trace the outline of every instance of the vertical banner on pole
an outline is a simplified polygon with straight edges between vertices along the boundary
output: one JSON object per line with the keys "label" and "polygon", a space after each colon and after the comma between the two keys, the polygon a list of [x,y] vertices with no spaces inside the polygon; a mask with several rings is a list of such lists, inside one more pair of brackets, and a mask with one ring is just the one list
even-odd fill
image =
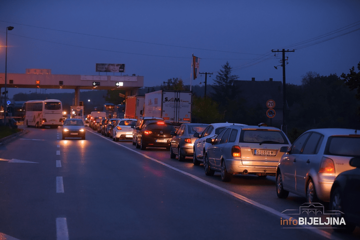
{"label": "vertical banner on pole", "polygon": [[191,75],[190,92],[191,90],[192,80],[195,80],[197,77],[199,73],[199,68],[200,58],[197,57],[192,54],[192,60],[191,69],[192,69],[191,73],[192,77]]}

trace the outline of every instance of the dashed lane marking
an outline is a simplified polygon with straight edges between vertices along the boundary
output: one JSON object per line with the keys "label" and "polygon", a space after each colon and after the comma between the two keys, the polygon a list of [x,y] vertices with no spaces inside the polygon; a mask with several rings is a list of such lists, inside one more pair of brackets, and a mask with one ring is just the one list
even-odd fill
{"label": "dashed lane marking", "polygon": [[[141,153],[136,150],[132,149],[117,142],[114,142],[107,138],[91,131],[87,131],[110,142],[117,145],[127,149],[148,159],[155,162],[167,167],[192,178],[207,185],[232,196],[242,201],[268,212],[284,219],[289,219],[289,216],[278,211],[270,207],[264,205],[248,198],[242,195],[228,190],[211,183],[196,176],[187,172],[181,170],[145,154]],[[314,228],[306,228],[306,229],[324,237],[330,239],[338,240],[339,239],[331,235],[331,233],[312,227]],[[300,228],[303,229],[305,228]]]}
{"label": "dashed lane marking", "polygon": [[60,150],[57,150],[56,153],[56,155],[60,155]]}
{"label": "dashed lane marking", "polygon": [[63,178],[62,176],[57,176],[56,179],[56,192],[59,193],[64,193],[64,189]]}
{"label": "dashed lane marking", "polygon": [[61,168],[62,167],[61,162],[61,160],[56,160],[56,167]]}
{"label": "dashed lane marking", "polygon": [[65,218],[56,218],[56,230],[57,240],[68,240],[69,238],[69,236],[67,224],[67,219]]}

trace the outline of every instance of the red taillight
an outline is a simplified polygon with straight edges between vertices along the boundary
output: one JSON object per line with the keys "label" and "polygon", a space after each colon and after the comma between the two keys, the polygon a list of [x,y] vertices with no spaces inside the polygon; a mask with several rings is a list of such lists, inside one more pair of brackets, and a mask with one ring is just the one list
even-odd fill
{"label": "red taillight", "polygon": [[238,146],[236,145],[232,147],[231,152],[233,157],[241,157],[241,148]]}
{"label": "red taillight", "polygon": [[117,126],[117,130],[121,130],[123,129],[119,126]]}
{"label": "red taillight", "polygon": [[191,139],[190,138],[186,138],[183,140],[187,143],[191,143]]}
{"label": "red taillight", "polygon": [[160,125],[165,125],[165,122],[161,121],[158,121],[157,124]]}
{"label": "red taillight", "polygon": [[144,134],[148,135],[152,133],[152,131],[150,131],[146,130],[145,132],[144,130]]}
{"label": "red taillight", "polygon": [[329,158],[323,157],[321,163],[319,171],[319,173],[335,173],[335,169],[333,160]]}

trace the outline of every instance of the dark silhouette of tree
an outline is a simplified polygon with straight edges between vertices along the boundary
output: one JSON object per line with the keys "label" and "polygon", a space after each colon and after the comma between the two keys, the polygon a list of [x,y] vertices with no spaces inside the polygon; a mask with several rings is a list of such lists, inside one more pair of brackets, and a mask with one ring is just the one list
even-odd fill
{"label": "dark silhouette of tree", "polygon": [[[342,73],[341,77],[342,79],[348,87],[352,90],[357,90],[356,98],[360,100],[360,72],[355,72],[355,70],[354,66],[350,69],[350,73],[346,74],[344,73]],[[360,62],[359,62],[357,67],[359,71],[360,69]]]}

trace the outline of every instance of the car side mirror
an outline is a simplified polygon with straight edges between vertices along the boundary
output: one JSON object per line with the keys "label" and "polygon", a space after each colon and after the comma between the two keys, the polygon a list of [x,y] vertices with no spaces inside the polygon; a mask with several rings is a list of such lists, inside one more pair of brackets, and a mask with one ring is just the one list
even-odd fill
{"label": "car side mirror", "polygon": [[355,158],[351,158],[349,162],[350,166],[358,168],[360,168],[360,158],[358,157],[353,157]]}
{"label": "car side mirror", "polygon": [[284,146],[280,148],[280,152],[285,152],[286,153],[290,152],[290,148],[286,146]]}
{"label": "car side mirror", "polygon": [[199,138],[199,134],[200,133],[196,132],[194,133],[194,137]]}

